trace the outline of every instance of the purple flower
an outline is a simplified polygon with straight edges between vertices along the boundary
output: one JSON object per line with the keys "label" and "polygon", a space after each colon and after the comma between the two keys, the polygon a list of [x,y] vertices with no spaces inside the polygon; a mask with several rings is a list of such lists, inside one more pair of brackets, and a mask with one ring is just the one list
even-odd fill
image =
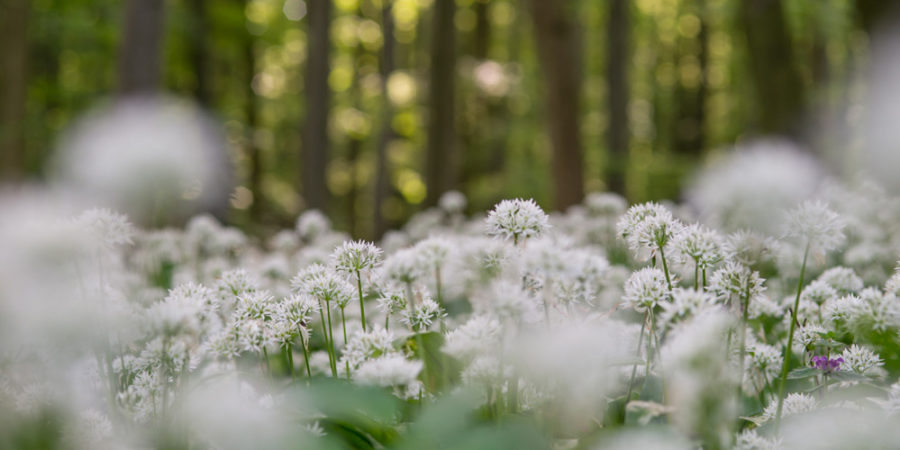
{"label": "purple flower", "polygon": [[815,356],[811,358],[811,362],[813,366],[827,373],[829,373],[833,371],[840,370],[840,365],[844,362],[843,358],[830,359],[825,356]]}

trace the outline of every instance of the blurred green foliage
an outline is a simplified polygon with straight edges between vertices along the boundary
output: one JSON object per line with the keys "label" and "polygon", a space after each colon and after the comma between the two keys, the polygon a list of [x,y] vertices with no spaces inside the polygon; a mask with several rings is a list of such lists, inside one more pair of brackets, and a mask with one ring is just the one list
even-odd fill
{"label": "blurred green foliage", "polygon": [[[206,1],[204,18],[197,18],[188,0],[168,0],[166,6],[163,79],[167,93],[194,98],[199,88],[196,63],[191,60],[191,46],[203,44],[210,96],[209,108],[223,123],[241,186],[248,187],[248,139],[261,151],[262,177],[253,201],[263,203],[252,209],[246,198],[234,200],[230,221],[251,228],[289,224],[304,207],[298,188],[301,119],[304,115],[303,71],[306,51],[305,0]],[[759,103],[749,88],[748,59],[740,27],[739,0],[637,0],[631,3],[628,68],[630,140],[626,195],[634,201],[677,197],[687,177],[710,153],[730,146],[752,127],[751,114]],[[382,36],[381,0],[335,0],[331,29],[331,140],[326,181],[334,199],[328,212],[338,227],[369,238],[375,232],[371,223],[376,172],[375,157],[381,120],[389,120],[395,135],[388,145],[389,195],[382,209],[387,220],[397,226],[419,208],[425,198],[424,161],[431,0],[392,0],[397,67],[386,82],[394,116],[380,117],[383,95],[379,70]],[[504,197],[532,197],[546,206],[551,201],[550,146],[544,123],[539,70],[527,8],[522,0],[456,0],[457,51],[456,128],[460,158],[460,189],[470,197],[469,211],[482,210]],[[26,149],[28,171],[37,177],[65,127],[77,116],[114,93],[123,2],[104,0],[33,0],[29,33],[29,75],[27,98]],[[813,109],[837,106],[858,95],[853,86],[853,68],[866,56],[867,36],[857,23],[852,0],[786,0],[782,3],[802,80],[809,89]],[[574,0],[570,5],[579,30],[583,80],[582,123],[586,191],[604,190],[607,156],[606,33],[608,8],[602,0]],[[685,113],[686,99],[703,82],[706,88],[701,123]],[[252,90],[246,88],[247,44],[254,55]],[[702,148],[681,150],[677,141],[701,136]],[[254,102],[258,118],[252,130],[247,125],[247,102]],[[701,70],[700,51],[706,46],[705,77]],[[199,19],[204,20],[206,33],[194,32]]]}

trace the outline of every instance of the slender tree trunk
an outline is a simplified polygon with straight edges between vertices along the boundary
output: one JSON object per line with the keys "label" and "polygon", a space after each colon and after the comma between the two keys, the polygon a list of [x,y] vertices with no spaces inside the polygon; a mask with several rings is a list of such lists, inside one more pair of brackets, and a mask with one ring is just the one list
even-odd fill
{"label": "slender tree trunk", "polygon": [[[249,171],[248,189],[253,193],[253,202],[251,206],[251,212],[255,220],[258,221],[264,209],[265,203],[261,182],[263,170],[263,165],[260,150],[256,144],[255,136],[258,123],[258,111],[257,96],[253,88],[253,82],[256,75],[256,64],[255,37],[245,29],[242,42],[243,60],[243,78],[242,83],[244,91],[245,147],[244,151],[250,164]],[[243,9],[247,7],[248,0],[239,1]]]}
{"label": "slender tree trunk", "polygon": [[24,131],[26,108],[26,100],[28,73],[27,61],[28,51],[28,24],[30,12],[30,0],[1,0],[0,5],[0,66],[0,177],[10,180],[20,179],[24,175],[25,155],[25,135]]}
{"label": "slender tree trunk", "polygon": [[609,0],[607,51],[607,89],[609,113],[609,124],[607,132],[609,155],[607,171],[607,185],[609,190],[624,195],[626,192],[625,177],[628,161],[630,131],[628,117],[629,87],[627,77],[630,21],[628,0]]}
{"label": "slender tree trunk", "polygon": [[209,107],[212,97],[210,92],[209,79],[210,60],[208,40],[209,31],[209,15],[207,9],[207,0],[189,0],[188,5],[190,13],[190,19],[189,58],[194,77],[193,95],[196,101],[203,107]]}
{"label": "slender tree trunk", "polygon": [[164,0],[127,0],[125,4],[125,14],[122,43],[120,48],[119,63],[119,88],[120,94],[125,96],[154,94],[159,90],[161,82],[161,48],[163,33],[164,11]]}
{"label": "slender tree trunk", "polygon": [[746,37],[748,53],[748,67],[756,103],[755,115],[753,123],[760,133],[779,134],[800,139],[801,125],[800,120],[804,109],[805,93],[802,81],[794,65],[795,61],[792,41],[786,24],[781,0],[741,0],[740,14]]}
{"label": "slender tree trunk", "polygon": [[456,181],[456,155],[454,115],[456,57],[455,40],[455,0],[435,0],[433,12],[429,93],[429,128],[426,163],[427,194],[426,205],[434,206],[442,193],[455,187]]}
{"label": "slender tree trunk", "polygon": [[696,56],[699,72],[699,76],[696,86],[687,86],[683,83],[678,83],[676,93],[676,113],[675,118],[672,122],[673,132],[673,148],[678,154],[685,155],[687,159],[694,160],[702,156],[705,145],[705,106],[707,95],[708,53],[708,24],[706,18],[706,0],[695,0],[689,8],[699,19],[699,28],[696,37],[684,37],[679,40],[678,51],[676,58],[680,59],[685,55]]}
{"label": "slender tree trunk", "polygon": [[307,207],[325,210],[328,202],[328,192],[326,182],[326,172],[329,147],[328,133],[329,95],[328,77],[329,71],[329,29],[331,17],[331,0],[309,0],[307,4],[308,11],[307,56],[303,94],[306,98],[306,116],[303,128],[301,160],[302,166],[302,190]]}
{"label": "slender tree trunk", "polygon": [[489,52],[489,48],[491,31],[491,24],[489,16],[489,0],[476,0],[473,6],[475,10],[476,18],[476,26],[474,32],[474,38],[473,55],[476,59],[483,60],[487,58]]}
{"label": "slender tree trunk", "polygon": [[538,58],[544,73],[544,82],[546,113],[552,146],[552,168],[555,191],[555,207],[561,210],[580,202],[583,196],[582,147],[580,132],[580,113],[581,81],[578,37],[574,23],[568,16],[567,6],[569,2],[562,0],[530,0],[536,38]]}
{"label": "slender tree trunk", "polygon": [[387,83],[394,69],[394,53],[395,45],[392,9],[392,0],[385,0],[382,9],[382,26],[383,42],[380,68],[382,95],[381,127],[376,150],[376,179],[374,205],[374,238],[380,238],[387,229],[387,224],[383,214],[384,204],[388,196],[389,178],[389,169],[387,163],[387,147],[393,136],[392,124],[393,110],[388,94]]}

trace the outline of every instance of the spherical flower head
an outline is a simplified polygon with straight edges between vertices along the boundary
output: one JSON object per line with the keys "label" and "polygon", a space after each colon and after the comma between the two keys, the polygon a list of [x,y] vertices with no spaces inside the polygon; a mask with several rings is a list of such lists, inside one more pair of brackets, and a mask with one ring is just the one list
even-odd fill
{"label": "spherical flower head", "polygon": [[854,344],[847,348],[841,353],[841,358],[845,361],[841,367],[860,375],[876,376],[882,371],[881,367],[884,363],[882,359],[874,352],[864,347]]}
{"label": "spherical flower head", "polygon": [[298,217],[295,229],[302,239],[307,242],[312,242],[319,236],[327,232],[331,229],[331,222],[323,213],[318,210],[308,210]]}
{"label": "spherical flower head", "polygon": [[417,243],[413,248],[416,253],[418,258],[422,265],[430,271],[436,270],[443,266],[453,249],[453,244],[449,239],[439,236],[432,236]]}
{"label": "spherical flower head", "polygon": [[344,307],[356,296],[356,289],[342,277],[332,270],[326,267],[320,265],[314,264],[296,276],[292,281],[298,292],[308,294],[318,299],[329,303],[334,302],[334,304],[340,308]]}
{"label": "spherical flower head", "polygon": [[456,214],[462,214],[467,204],[466,196],[459,191],[451,190],[442,194],[438,202],[438,206],[447,213]]}
{"label": "spherical flower head", "polygon": [[787,223],[787,234],[801,239],[804,245],[809,245],[809,249],[812,254],[822,258],[826,253],[839,247],[845,242],[845,236],[843,230],[846,222],[826,204],[820,201],[806,201],[792,211],[789,215]]}
{"label": "spherical flower head", "polygon": [[752,271],[744,265],[734,262],[728,262],[725,266],[714,272],[710,279],[709,290],[722,300],[727,300],[733,297],[743,299],[751,299],[762,294],[765,290],[763,284],[764,280],[761,279],[758,272]]}
{"label": "spherical flower head", "polygon": [[709,229],[698,224],[692,224],[683,228],[680,232],[675,235],[673,242],[673,246],[679,254],[682,262],[693,261],[699,269],[707,269],[722,260],[721,239],[717,232]]}
{"label": "spherical flower head", "polygon": [[406,385],[413,383],[417,378],[423,367],[422,361],[412,361],[408,360],[399,354],[389,354],[378,358],[371,359],[361,364],[359,368],[353,373],[354,380],[363,385],[386,387]]}
{"label": "spherical flower head", "polygon": [[355,368],[366,360],[373,358],[377,358],[393,352],[393,347],[394,335],[390,331],[382,329],[372,329],[366,332],[360,331],[354,334],[342,351],[342,356],[341,361],[349,363],[351,367]]}
{"label": "spherical flower head", "polygon": [[740,230],[726,236],[722,244],[723,259],[731,260],[742,264],[746,266],[751,267],[761,262],[766,258],[771,257],[776,249],[778,244],[774,239],[748,230]]}
{"label": "spherical flower head", "polygon": [[804,288],[801,294],[801,301],[810,301],[815,303],[821,305],[830,300],[838,298],[838,292],[828,284],[826,282],[819,280],[815,280]]}
{"label": "spherical flower head", "polygon": [[654,268],[643,268],[633,273],[626,282],[624,287],[623,304],[641,313],[653,308],[667,297],[668,291],[665,275],[661,270]]}
{"label": "spherical flower head", "polygon": [[675,218],[668,209],[661,205],[653,202],[646,203],[632,206],[619,220],[617,224],[617,232],[620,238],[624,239],[628,246],[639,260],[646,260],[670,244],[675,235],[681,231],[683,224]]}
{"label": "spherical flower head", "polygon": [[669,326],[687,319],[693,316],[707,308],[712,307],[715,303],[715,297],[710,293],[693,289],[675,288],[672,292],[672,301],[661,303],[663,310],[660,316],[661,321]]}
{"label": "spherical flower head", "polygon": [[[782,416],[784,417],[813,411],[817,408],[818,404],[817,400],[811,395],[803,393],[790,393],[784,398]],[[776,416],[778,399],[774,399],[764,410],[762,417],[768,421]]]}
{"label": "spherical flower head", "polygon": [[501,237],[505,239],[511,239],[516,243],[522,240],[539,236],[550,228],[549,218],[539,206],[531,199],[526,199],[502,200],[489,214],[486,220],[489,235]]}
{"label": "spherical flower head", "polygon": [[395,252],[385,259],[382,271],[382,275],[389,280],[395,281],[399,283],[409,284],[414,282],[425,273],[424,268],[419,257],[418,251],[413,248],[405,248]]}
{"label": "spherical flower head", "polygon": [[470,361],[480,354],[486,354],[491,351],[498,342],[501,331],[500,322],[495,318],[485,315],[475,315],[465,323],[446,335],[445,342],[442,351],[462,361]]}
{"label": "spherical flower head", "polygon": [[606,193],[594,192],[587,195],[584,202],[590,216],[615,218],[625,213],[627,206],[626,200],[620,195],[613,193]]}
{"label": "spherical flower head", "polygon": [[372,243],[364,241],[352,241],[345,242],[339,247],[335,249],[331,256],[332,263],[337,271],[349,274],[365,270],[369,270],[374,268],[381,264],[381,259],[382,251]]}
{"label": "spherical flower head", "polygon": [[101,209],[91,209],[84,212],[76,219],[78,223],[86,228],[97,240],[102,245],[110,248],[125,244],[132,244],[132,238],[136,233],[134,228],[125,215],[116,213],[108,209],[103,208]]}
{"label": "spherical flower head", "polygon": [[846,295],[852,293],[858,292],[864,287],[862,279],[851,269],[846,267],[834,267],[827,270],[818,277],[818,280],[823,282],[835,289],[840,295]]}
{"label": "spherical flower head", "polygon": [[409,309],[405,310],[401,313],[401,322],[417,332],[422,332],[427,330],[435,320],[439,320],[447,315],[444,311],[432,298],[425,297],[421,303],[413,307],[411,311]]}
{"label": "spherical flower head", "polygon": [[280,318],[295,327],[307,327],[314,315],[320,311],[320,304],[316,298],[307,294],[293,294],[281,303],[280,314]]}

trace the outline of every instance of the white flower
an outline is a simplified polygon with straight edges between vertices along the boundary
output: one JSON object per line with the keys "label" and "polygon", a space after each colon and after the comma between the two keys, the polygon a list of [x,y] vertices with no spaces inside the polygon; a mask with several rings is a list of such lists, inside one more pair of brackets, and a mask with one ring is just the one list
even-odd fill
{"label": "white flower", "polygon": [[721,242],[721,237],[716,232],[698,224],[693,224],[685,227],[678,233],[674,236],[673,246],[680,254],[682,262],[686,262],[688,258],[694,262],[700,270],[707,269],[722,260]]}
{"label": "white flower", "polygon": [[844,361],[841,365],[841,370],[848,369],[857,374],[873,376],[879,375],[884,362],[876,353],[866,348],[854,344],[847,348],[840,354]]}
{"label": "white flower", "polygon": [[332,263],[338,271],[346,273],[352,273],[360,271],[373,269],[381,263],[381,257],[382,251],[372,243],[364,241],[353,241],[351,242],[345,242],[332,253],[331,257]]}
{"label": "white flower", "polygon": [[317,237],[331,230],[331,222],[323,213],[318,210],[308,210],[298,217],[295,228],[300,237],[306,242],[311,242],[315,241]]}
{"label": "white flower", "polygon": [[606,193],[592,192],[585,197],[584,204],[591,216],[616,217],[626,212],[627,205],[626,200],[620,195],[613,193]]}
{"label": "white flower", "polygon": [[845,224],[844,220],[836,213],[831,210],[826,204],[819,201],[806,201],[789,213],[787,224],[787,235],[802,238],[802,245],[809,245],[810,252],[814,255],[822,256],[826,253],[837,248],[844,243],[845,239],[843,231]]}
{"label": "white flower", "polygon": [[485,315],[478,315],[470,318],[467,322],[456,329],[449,332],[446,336],[442,351],[460,360],[470,360],[479,354],[488,352],[498,344],[501,330],[500,322],[496,319]]}
{"label": "white flower", "polygon": [[511,239],[516,243],[532,237],[538,237],[550,227],[548,217],[540,207],[532,200],[513,199],[515,200],[502,200],[489,214],[486,220],[489,235],[502,237],[506,239]]}
{"label": "white flower", "polygon": [[363,385],[371,385],[385,387],[408,385],[414,382],[417,378],[423,367],[422,361],[410,361],[399,354],[389,354],[378,358],[371,359],[361,364],[357,370],[352,374],[354,380]]}
{"label": "white flower", "polygon": [[445,211],[452,214],[462,214],[465,208],[467,203],[465,195],[458,191],[451,190],[443,193],[438,201],[438,206]]}
{"label": "white flower", "polygon": [[112,247],[132,243],[132,238],[135,234],[134,228],[125,215],[116,213],[108,209],[91,209],[82,213],[76,220],[80,224],[85,227],[96,237],[97,241],[108,247]]}
{"label": "white flower", "polygon": [[[782,410],[782,417],[787,417],[793,415],[814,411],[818,406],[817,400],[811,395],[803,393],[790,393],[784,398]],[[776,397],[764,410],[762,416],[763,420],[770,420],[776,417],[778,400]]]}
{"label": "white flower", "polygon": [[655,268],[644,268],[633,273],[625,283],[623,299],[623,304],[641,313],[653,308],[664,300],[668,294],[668,291],[664,273],[660,270]]}
{"label": "white flower", "polygon": [[650,202],[632,206],[619,220],[617,224],[617,234],[626,241],[629,247],[639,260],[647,260],[657,252],[666,248],[671,242],[673,238],[683,227],[680,221],[674,218],[669,210],[660,204]]}
{"label": "white flower", "polygon": [[715,298],[711,293],[690,289],[675,288],[672,292],[672,302],[661,302],[663,310],[660,314],[660,318],[664,324],[671,326],[677,323],[685,320],[715,304]]}
{"label": "white flower", "polygon": [[844,295],[860,291],[863,287],[863,281],[852,269],[838,266],[827,270],[819,276],[817,280],[824,282],[836,290],[839,294]]}
{"label": "white flower", "polygon": [[721,299],[727,301],[734,298],[746,300],[751,299],[760,295],[765,291],[764,281],[759,277],[759,273],[751,270],[745,266],[734,262],[728,262],[725,266],[713,273],[708,289]]}
{"label": "white flower", "polygon": [[404,310],[401,314],[401,322],[418,332],[425,331],[432,325],[433,321],[443,318],[446,314],[440,306],[429,297],[425,297],[420,305],[415,305],[412,310],[408,309]]}

